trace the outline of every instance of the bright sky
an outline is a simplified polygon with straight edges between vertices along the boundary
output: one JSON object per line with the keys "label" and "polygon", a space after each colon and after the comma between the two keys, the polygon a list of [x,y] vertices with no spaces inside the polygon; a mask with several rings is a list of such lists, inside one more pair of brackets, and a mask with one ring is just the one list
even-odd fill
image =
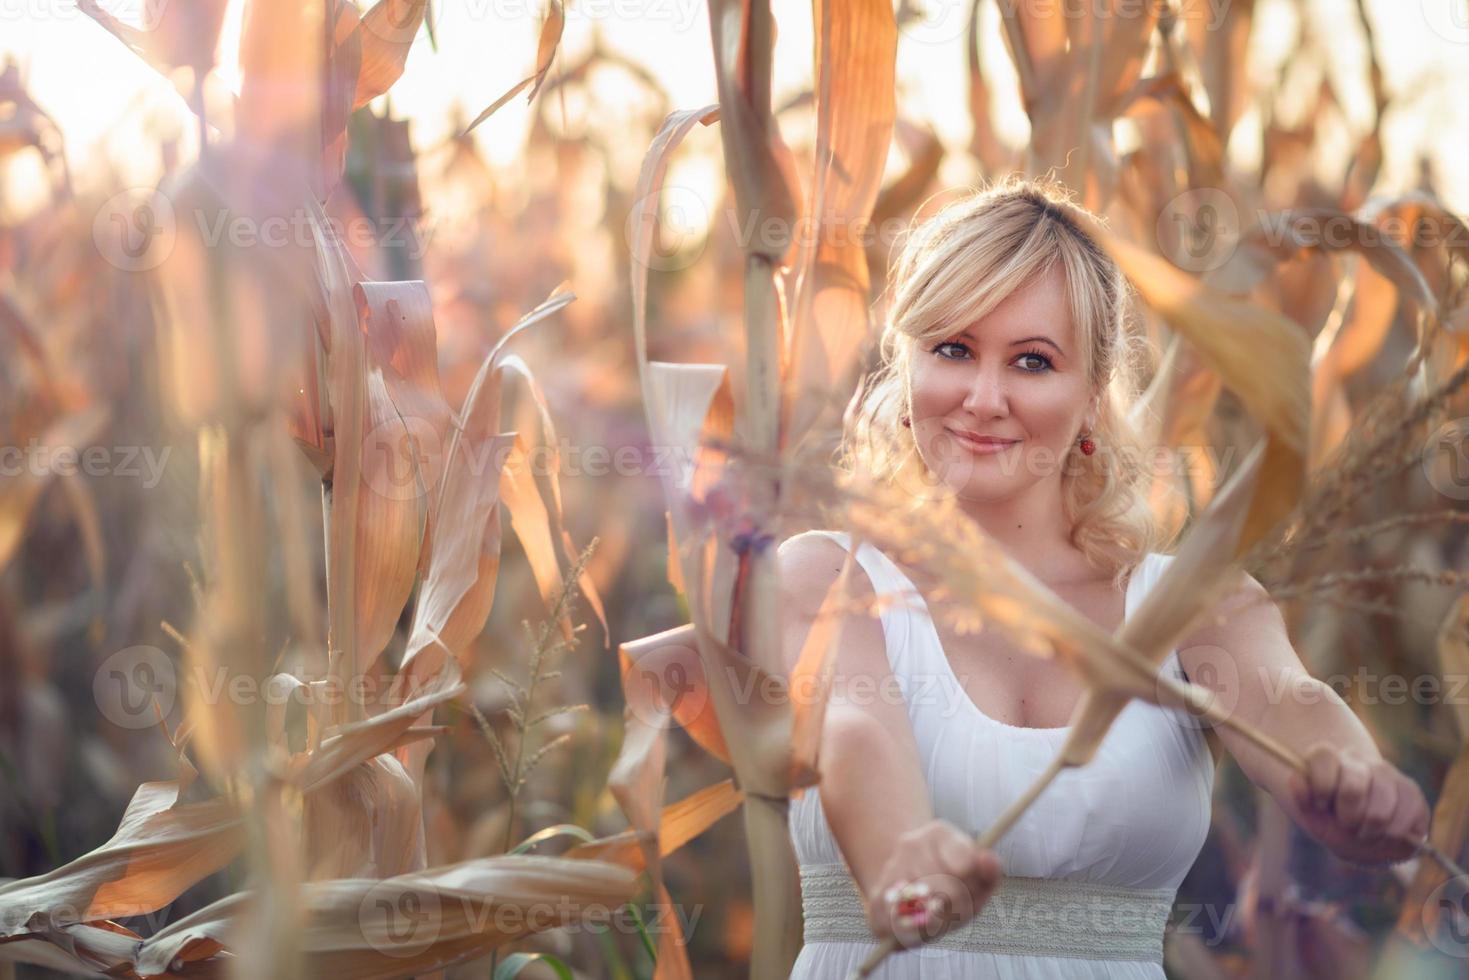
{"label": "bright sky", "polygon": [[[116,161],[124,177],[141,184],[156,179],[153,133],[175,127],[190,145],[191,119],[181,98],[131,52],[76,9],[75,0],[0,0],[0,56],[15,55],[34,98],[62,125],[73,170],[84,184],[91,164],[103,157]],[[391,96],[395,116],[411,118],[416,147],[428,148],[450,134],[455,106],[469,119],[531,70],[543,0],[435,0],[438,52],[421,35]],[[1417,81],[1438,78],[1415,102],[1416,109],[1390,121],[1388,143],[1399,146],[1429,140],[1451,207],[1469,212],[1469,80],[1469,3],[1464,0],[1374,0],[1368,3],[1385,56],[1389,91],[1411,90]],[[642,63],[663,82],[678,108],[715,102],[705,0],[568,0],[566,32],[557,66],[570,63],[600,31],[605,43]],[[933,125],[952,147],[967,143],[962,31],[968,0],[919,0],[928,16],[907,29],[899,44],[899,86],[906,116]],[[1326,41],[1348,86],[1347,107],[1356,122],[1365,121],[1370,104],[1362,69],[1364,51],[1351,0],[1310,0],[1318,33],[1332,32]],[[777,101],[806,87],[811,61],[810,7],[799,0],[777,2],[779,22],[775,86]],[[1276,76],[1276,61],[1301,45],[1288,0],[1260,0],[1262,24],[1249,68],[1260,77]],[[514,167],[529,115],[523,96],[508,104],[477,130],[477,137],[494,165]],[[986,62],[1004,77],[1013,77],[999,40],[997,5],[985,0]],[[1005,138],[1018,145],[1026,138],[1027,124],[1015,100],[1001,96],[994,108]],[[146,0],[101,0],[126,21],[141,22]],[[1411,180],[1412,172],[1389,158],[1393,182]],[[1344,167],[1352,143],[1341,133],[1338,162]],[[229,29],[222,50],[233,50]],[[1308,74],[1300,88],[1316,88]],[[28,174],[11,174],[24,187]],[[1226,0],[1208,0],[1211,11]],[[1247,157],[1250,147],[1231,148]]]}

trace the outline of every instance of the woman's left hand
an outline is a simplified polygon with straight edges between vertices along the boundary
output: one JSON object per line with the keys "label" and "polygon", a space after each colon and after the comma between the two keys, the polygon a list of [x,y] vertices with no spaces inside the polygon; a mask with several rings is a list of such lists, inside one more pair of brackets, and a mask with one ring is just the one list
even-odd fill
{"label": "woman's left hand", "polygon": [[1307,774],[1293,773],[1288,784],[1298,811],[1296,820],[1309,833],[1343,860],[1363,865],[1393,864],[1411,857],[1428,832],[1431,815],[1426,799],[1415,782],[1385,760],[1364,758],[1354,752],[1319,742],[1306,754]]}

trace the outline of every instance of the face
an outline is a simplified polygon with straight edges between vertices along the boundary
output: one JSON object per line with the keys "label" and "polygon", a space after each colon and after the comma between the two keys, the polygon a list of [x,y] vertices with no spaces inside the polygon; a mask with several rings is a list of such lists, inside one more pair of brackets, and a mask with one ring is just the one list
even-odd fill
{"label": "face", "polygon": [[[1057,267],[1017,289],[986,316],[943,341],[923,343],[914,349],[911,371],[912,429],[929,478],[945,484],[964,498],[981,501],[1002,501],[1047,481],[1059,483],[1068,452],[1075,451],[1079,434],[1092,429],[1095,407],[1066,297],[1063,271]],[[969,436],[1006,440],[998,444],[979,443]]]}

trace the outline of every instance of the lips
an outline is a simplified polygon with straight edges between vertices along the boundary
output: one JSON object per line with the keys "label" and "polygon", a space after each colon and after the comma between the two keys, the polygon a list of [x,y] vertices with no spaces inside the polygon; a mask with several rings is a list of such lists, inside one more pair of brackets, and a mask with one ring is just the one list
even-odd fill
{"label": "lips", "polygon": [[967,431],[950,429],[950,432],[961,442],[975,449],[994,451],[1002,449],[1020,442],[1017,440],[986,436],[978,436]]}

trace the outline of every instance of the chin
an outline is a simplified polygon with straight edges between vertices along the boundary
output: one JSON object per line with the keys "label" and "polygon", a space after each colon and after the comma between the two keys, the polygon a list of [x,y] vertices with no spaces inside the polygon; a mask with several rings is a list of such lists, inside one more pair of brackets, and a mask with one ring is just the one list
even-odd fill
{"label": "chin", "polygon": [[945,474],[943,483],[959,496],[974,502],[996,502],[1008,499],[1024,492],[1034,485],[1034,481],[1021,479],[1014,474],[988,473],[971,470],[967,472],[949,472]]}

